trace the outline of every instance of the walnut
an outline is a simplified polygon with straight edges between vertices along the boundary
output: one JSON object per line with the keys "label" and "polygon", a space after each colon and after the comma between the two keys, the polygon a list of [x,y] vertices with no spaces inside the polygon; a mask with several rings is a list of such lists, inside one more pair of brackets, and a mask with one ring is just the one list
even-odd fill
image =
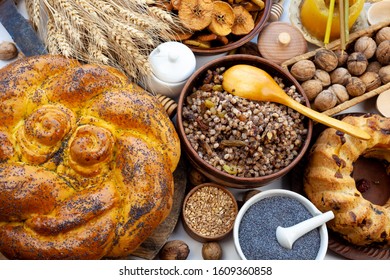
{"label": "walnut", "polygon": [[261,192],[260,190],[252,189],[254,190],[250,190],[246,191],[243,195],[243,199],[242,200],[244,203],[250,199],[252,197],[257,194]]}
{"label": "walnut", "polygon": [[195,186],[207,182],[207,178],[201,172],[194,168],[191,168],[189,174],[188,173],[188,178],[190,183]]}
{"label": "walnut", "polygon": [[344,86],[340,84],[335,84],[331,86],[328,89],[332,91],[336,95],[337,99],[337,104],[340,104],[348,100],[349,100],[349,95],[345,87],[346,86]]}
{"label": "walnut", "polygon": [[376,33],[375,38],[376,44],[378,45],[382,42],[386,40],[390,40],[390,27],[383,27]]}
{"label": "walnut", "polygon": [[355,52],[351,54],[350,54],[347,61],[347,68],[351,75],[359,76],[365,72],[368,65],[368,61],[364,54],[360,52]]}
{"label": "walnut", "polygon": [[324,49],[319,49],[315,54],[314,58],[314,62],[318,67],[319,68],[328,72],[332,71],[333,70],[337,67],[338,63],[338,59],[336,55],[333,51]]}
{"label": "walnut", "polygon": [[245,54],[257,56],[261,56],[258,45],[256,43],[249,41],[242,46],[238,48],[237,47],[236,54]]}
{"label": "walnut", "polygon": [[323,87],[329,86],[331,83],[331,79],[329,73],[324,70],[321,69],[317,69],[315,72],[314,77],[312,77],[316,80],[319,80],[322,84]]}
{"label": "walnut", "polygon": [[292,65],[290,72],[297,80],[302,82],[310,79],[314,76],[316,68],[315,69],[315,64],[310,60],[301,60]]}
{"label": "walnut", "polygon": [[173,240],[165,243],[165,244],[162,248],[159,253],[159,258],[162,260],[183,260],[187,259],[188,256],[190,251],[188,246],[184,241],[178,240]]}
{"label": "walnut", "polygon": [[346,86],[347,91],[349,95],[354,97],[359,96],[365,93],[366,89],[366,85],[365,84],[362,80],[357,77],[351,77],[350,81],[349,82]]}
{"label": "walnut", "polygon": [[309,101],[313,101],[318,94],[323,90],[323,86],[321,82],[321,81],[315,79],[311,79],[302,83],[301,85],[303,89],[305,94],[309,100]]}
{"label": "walnut", "polygon": [[348,53],[344,50],[337,49],[339,50],[335,50],[334,52],[338,59],[338,65],[336,66],[340,67],[344,65],[347,61],[348,57]]}
{"label": "walnut", "polygon": [[381,42],[378,46],[376,52],[376,57],[379,63],[380,62],[382,65],[386,65],[390,64],[390,40],[388,40]]}
{"label": "walnut", "polygon": [[0,60],[10,60],[16,58],[18,55],[18,48],[17,50],[15,43],[5,41],[0,44]]}
{"label": "walnut", "polygon": [[367,59],[369,59],[374,56],[377,46],[375,41],[371,38],[372,37],[364,36],[356,40],[354,47],[355,52],[360,52],[364,54]]}
{"label": "walnut", "polygon": [[389,65],[382,67],[378,72],[378,73],[382,83],[385,84],[389,83],[390,81],[390,65]]}
{"label": "walnut", "polygon": [[325,111],[334,107],[337,103],[337,98],[334,92],[328,89],[325,89],[319,93],[315,99],[313,104],[315,109],[321,112]]}
{"label": "walnut", "polygon": [[222,256],[222,249],[219,243],[214,241],[212,242],[208,242],[203,244],[202,247],[202,256],[204,260],[220,260]]}
{"label": "walnut", "polygon": [[380,69],[383,66],[377,61],[371,61],[373,62],[369,62],[369,63],[366,70],[368,72],[373,72],[378,73]]}
{"label": "walnut", "polygon": [[367,92],[375,89],[381,86],[381,80],[378,73],[370,72],[365,72],[364,74],[359,77],[365,84],[366,86],[366,90]]}
{"label": "walnut", "polygon": [[351,75],[347,69],[343,67],[339,67],[332,71],[330,75],[332,85],[333,84],[335,84],[346,85],[351,77]]}

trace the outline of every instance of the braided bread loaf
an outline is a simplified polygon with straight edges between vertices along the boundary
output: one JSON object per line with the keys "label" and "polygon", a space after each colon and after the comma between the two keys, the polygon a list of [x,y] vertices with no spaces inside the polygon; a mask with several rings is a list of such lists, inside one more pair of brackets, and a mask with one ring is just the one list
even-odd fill
{"label": "braided bread loaf", "polygon": [[[319,137],[310,151],[309,160],[304,177],[304,189],[309,199],[322,211],[333,211],[336,217],[327,224],[333,231],[338,233],[350,243],[361,246],[372,245],[390,246],[390,200],[384,205],[376,205],[363,198],[362,194],[357,190],[355,182],[351,176],[354,162],[361,156],[373,158],[390,162],[390,119],[373,114],[369,114],[361,116],[347,116],[343,120],[368,132],[371,136],[371,140],[363,141],[330,128],[326,129]],[[390,169],[388,167],[386,172],[390,173]]]}
{"label": "braided bread loaf", "polygon": [[127,256],[138,247],[169,214],[173,201],[173,173],[178,163],[180,155],[180,143],[174,127],[159,101],[128,80],[126,76],[114,68],[94,65],[82,65],[76,61],[59,56],[47,55],[19,60],[0,70],[0,252],[11,259],[99,259],[105,257],[120,257]]}

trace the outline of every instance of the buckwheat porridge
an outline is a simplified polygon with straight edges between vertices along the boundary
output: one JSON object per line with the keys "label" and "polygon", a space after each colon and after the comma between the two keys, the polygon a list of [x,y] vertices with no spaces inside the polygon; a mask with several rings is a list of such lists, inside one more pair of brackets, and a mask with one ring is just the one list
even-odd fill
{"label": "buckwheat porridge", "polygon": [[[222,83],[224,68],[220,67],[214,70],[208,70],[201,86],[193,89],[193,93],[187,96],[183,109],[183,124],[186,136],[201,158],[214,167],[229,174],[241,177],[257,177],[272,174],[289,165],[298,154],[304,142],[308,132],[304,120],[304,116],[286,106],[274,103],[253,101],[232,95],[223,90]],[[304,98],[296,90],[295,86],[285,87],[281,78],[273,77],[288,95],[300,103],[304,103]]]}

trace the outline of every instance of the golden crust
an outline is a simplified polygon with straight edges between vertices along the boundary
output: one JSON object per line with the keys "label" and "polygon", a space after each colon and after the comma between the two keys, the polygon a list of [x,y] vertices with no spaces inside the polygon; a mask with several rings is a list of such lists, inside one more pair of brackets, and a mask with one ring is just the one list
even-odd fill
{"label": "golden crust", "polygon": [[361,156],[372,157],[389,161],[390,157],[390,119],[373,114],[356,117],[352,116],[344,117],[344,121],[361,128],[370,134],[371,138],[368,142],[345,134],[341,134],[334,129],[328,128],[320,135],[310,152],[308,164],[304,176],[304,189],[309,199],[322,211],[332,210],[336,217],[327,224],[331,229],[353,244],[364,246],[372,244],[379,244],[387,247],[390,246],[390,210],[387,206],[374,205],[363,197],[356,187],[355,181],[351,176],[353,169],[353,163]]}
{"label": "golden crust", "polygon": [[107,66],[85,65],[59,56],[45,55],[20,60],[0,70],[0,250],[6,257],[14,259],[99,259],[105,257],[126,257],[139,246],[169,214],[173,203],[173,174],[180,157],[180,142],[173,125],[159,101],[138,86],[130,82],[127,77],[116,69]]}

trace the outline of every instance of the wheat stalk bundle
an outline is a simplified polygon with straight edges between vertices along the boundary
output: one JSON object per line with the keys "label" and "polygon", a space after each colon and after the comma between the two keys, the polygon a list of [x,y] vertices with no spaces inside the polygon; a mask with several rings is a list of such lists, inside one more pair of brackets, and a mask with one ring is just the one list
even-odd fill
{"label": "wheat stalk bundle", "polygon": [[34,27],[45,43],[50,54],[61,54],[70,58],[74,58],[87,63],[110,65],[120,69],[136,82],[142,82],[151,72],[148,57],[151,51],[162,42],[172,40],[178,30],[183,29],[177,17],[164,8],[164,0],[30,0],[26,0],[26,9]]}

